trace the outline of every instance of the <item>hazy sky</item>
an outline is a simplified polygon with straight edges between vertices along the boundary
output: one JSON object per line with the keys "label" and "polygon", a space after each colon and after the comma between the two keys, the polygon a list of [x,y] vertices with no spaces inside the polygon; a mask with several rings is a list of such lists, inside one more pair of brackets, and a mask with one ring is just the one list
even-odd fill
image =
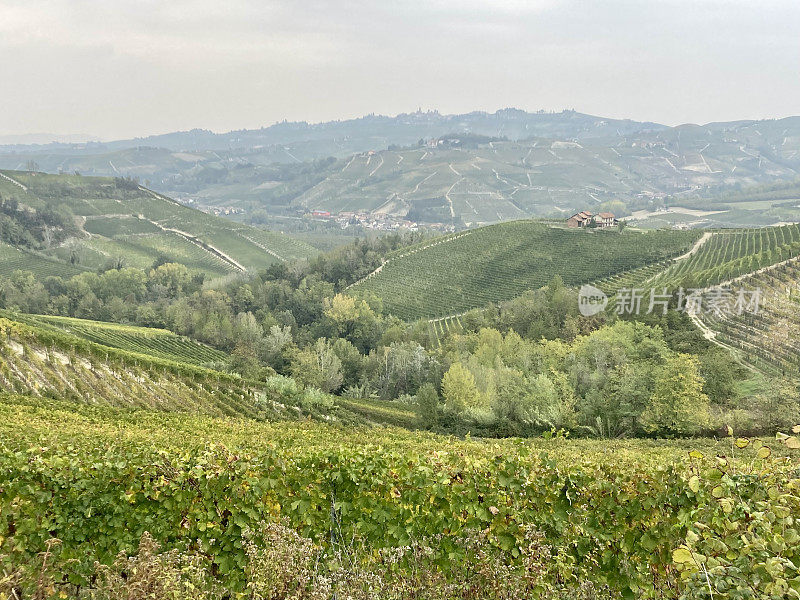
{"label": "hazy sky", "polygon": [[586,113],[675,123],[800,115],[800,0],[408,0],[363,1],[273,0],[0,0],[0,135],[36,132],[87,133],[110,139],[200,127],[218,131],[265,126],[281,119],[319,121],[376,113],[389,114],[435,108],[447,113],[515,107],[531,110],[573,108]]}

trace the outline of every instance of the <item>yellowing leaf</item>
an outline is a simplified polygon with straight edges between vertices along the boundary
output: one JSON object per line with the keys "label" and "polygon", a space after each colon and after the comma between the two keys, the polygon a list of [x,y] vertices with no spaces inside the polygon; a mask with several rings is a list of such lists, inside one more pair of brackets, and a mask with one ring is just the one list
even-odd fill
{"label": "yellowing leaf", "polygon": [[702,453],[696,450],[693,450],[689,452],[689,454],[690,458],[697,459],[701,459],[705,456]]}
{"label": "yellowing leaf", "polygon": [[731,426],[727,426],[727,430],[728,436],[732,437],[734,433],[734,431],[732,427]]}
{"label": "yellowing leaf", "polygon": [[792,429],[792,433],[799,434],[800,434],[800,425],[795,425]]}
{"label": "yellowing leaf", "polygon": [[800,439],[794,436],[784,439],[784,444],[791,449],[800,449]]}
{"label": "yellowing leaf", "polygon": [[700,486],[700,481],[698,476],[694,475],[689,480],[688,485],[691,491],[695,493],[699,492]]}
{"label": "yellowing leaf", "polygon": [[757,454],[758,458],[763,459],[764,459],[768,458],[771,454],[771,449],[767,446],[763,446],[758,450]]}
{"label": "yellowing leaf", "polygon": [[684,547],[679,547],[674,550],[672,554],[673,562],[677,564],[682,564],[689,563],[693,562],[692,554],[690,550]]}
{"label": "yellowing leaf", "polygon": [[725,491],[723,487],[718,485],[719,486],[717,486],[713,488],[711,493],[714,498],[722,498],[724,495]]}
{"label": "yellowing leaf", "polygon": [[750,444],[750,440],[746,438],[738,438],[735,443],[736,446],[741,449],[746,447]]}

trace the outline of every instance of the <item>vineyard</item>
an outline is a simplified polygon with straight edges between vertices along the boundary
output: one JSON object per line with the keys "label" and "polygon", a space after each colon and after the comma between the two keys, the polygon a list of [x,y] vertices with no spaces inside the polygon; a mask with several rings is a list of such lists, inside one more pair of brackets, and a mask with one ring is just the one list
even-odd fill
{"label": "vineyard", "polygon": [[[280,420],[315,419],[338,423],[414,425],[413,413],[397,408],[387,407],[385,402],[365,400],[338,403],[337,398],[298,386],[284,386],[281,378],[253,381],[214,369],[227,355],[214,349],[162,330],[112,324],[68,318],[33,315],[14,315],[13,320],[0,315],[0,391],[69,401],[72,406],[86,405],[200,414],[222,417],[245,417],[260,420]],[[209,358],[209,367],[196,364]]]}
{"label": "vineyard", "polygon": [[48,258],[4,244],[0,241],[0,276],[9,277],[14,271],[21,270],[31,271],[38,277],[42,279],[51,276],[67,276],[76,275],[84,270],[79,267]]}
{"label": "vineyard", "polygon": [[671,266],[652,280],[653,286],[675,288],[682,286],[686,288],[702,288],[717,284],[795,257],[800,255],[800,224],[777,227],[740,230],[725,230],[717,232],[690,257]]}
{"label": "vineyard", "polygon": [[560,275],[567,286],[576,286],[663,261],[686,251],[699,236],[698,232],[680,231],[624,232],[571,230],[552,227],[531,221],[514,221],[481,228],[443,238],[404,250],[390,257],[380,271],[351,288],[353,292],[374,293],[383,300],[386,311],[407,320],[443,317],[516,297],[526,290],[542,287],[556,275]]}
{"label": "vineyard", "polygon": [[98,344],[139,354],[190,364],[201,365],[218,361],[223,361],[228,357],[225,353],[187,338],[182,337],[166,330],[64,317],[37,315],[17,315],[16,319],[37,327],[64,332]]}
{"label": "vineyard", "polygon": [[800,262],[792,261],[737,280],[732,287],[750,290],[762,290],[758,311],[728,312],[717,313],[712,311],[704,312],[698,315],[705,326],[715,333],[715,339],[738,350],[744,361],[763,370],[787,374],[797,374],[800,370]]}
{"label": "vineyard", "polygon": [[[17,185],[0,177],[0,193],[33,209],[64,206],[83,220],[81,235],[71,238],[68,244],[50,250],[52,265],[45,259],[27,253],[11,256],[0,247],[0,274],[18,269],[25,269],[48,275],[79,272],[81,268],[97,269],[112,259],[123,258],[129,266],[148,268],[157,258],[184,264],[194,271],[204,272],[211,276],[222,276],[235,271],[258,271],[277,261],[287,261],[312,257],[319,252],[312,246],[283,234],[265,231],[202,212],[130,183],[121,186],[114,178],[88,177],[7,171],[6,175],[13,178]],[[78,257],[82,267],[67,264],[70,258]]]}
{"label": "vineyard", "polygon": [[[5,516],[0,522],[0,552],[6,570],[18,568],[20,581],[36,579],[35,561],[57,539],[50,564],[54,580],[85,586],[95,573],[95,560],[109,565],[119,551],[132,555],[146,531],[165,549],[196,550],[203,567],[232,592],[246,588],[252,556],[242,542],[265,522],[282,522],[325,550],[365,544],[369,555],[385,547],[405,546],[426,540],[435,545],[430,558],[451,577],[472,567],[461,539],[477,531],[506,558],[507,585],[524,573],[513,558],[527,555],[531,529],[542,533],[553,557],[542,564],[553,581],[589,582],[609,598],[792,598],[800,588],[800,576],[794,566],[800,555],[800,539],[793,516],[800,511],[797,489],[797,458],[785,444],[746,439],[669,441],[463,440],[391,429],[350,428],[345,436],[339,427],[320,424],[257,423],[253,421],[73,405],[62,401],[7,396],[0,398],[0,500]],[[738,595],[755,584],[761,595]]]}

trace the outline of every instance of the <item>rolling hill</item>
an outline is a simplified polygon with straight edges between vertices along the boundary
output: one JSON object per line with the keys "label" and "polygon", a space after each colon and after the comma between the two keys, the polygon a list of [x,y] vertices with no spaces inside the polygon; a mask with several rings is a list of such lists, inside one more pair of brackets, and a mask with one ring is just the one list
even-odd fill
{"label": "rolling hill", "polygon": [[407,320],[444,317],[515,297],[527,290],[542,287],[558,274],[567,286],[576,286],[659,262],[686,252],[699,237],[699,233],[691,231],[625,231],[573,230],[531,221],[514,221],[479,228],[433,240],[391,255],[378,271],[350,287],[350,293],[372,293],[382,299],[386,311]]}
{"label": "rolling hill", "polygon": [[184,264],[192,270],[212,277],[257,270],[277,261],[285,261],[313,256],[317,251],[307,244],[284,235],[249,227],[184,206],[128,180],[38,173],[5,171],[0,173],[0,198],[14,204],[7,210],[10,217],[57,212],[62,218],[62,228],[43,226],[40,244],[34,245],[0,246],[0,272],[7,273],[17,269],[28,269],[41,276],[78,272],[101,267],[110,261],[122,260],[127,266],[147,268],[157,260]]}
{"label": "rolling hill", "polygon": [[[216,134],[199,130],[100,145],[7,148],[0,156],[0,167],[21,169],[31,160],[46,172],[79,172],[91,175],[136,177],[166,195],[209,207],[236,207],[247,215],[260,208],[273,215],[294,216],[316,209],[331,211],[363,211],[409,217],[423,223],[488,223],[534,216],[559,216],[615,200],[622,201],[641,223],[652,228],[680,222],[705,227],[762,225],[800,218],[796,205],[767,216],[760,213],[775,202],[750,211],[744,203],[733,207],[707,201],[709,197],[744,187],[796,180],[800,171],[800,118],[666,127],[651,123],[605,119],[568,111],[561,113],[528,113],[511,110],[447,116],[436,113],[418,113],[391,118],[372,116],[357,120],[323,124],[283,123],[261,130]],[[663,199],[670,206],[692,205],[701,214],[684,211],[666,216],[655,211]]]}

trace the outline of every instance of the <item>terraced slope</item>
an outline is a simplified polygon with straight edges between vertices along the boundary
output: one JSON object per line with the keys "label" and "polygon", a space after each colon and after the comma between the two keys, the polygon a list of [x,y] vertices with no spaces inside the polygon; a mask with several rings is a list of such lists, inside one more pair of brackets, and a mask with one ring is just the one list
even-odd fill
{"label": "terraced slope", "polygon": [[738,279],[730,287],[751,290],[761,289],[761,299],[757,311],[747,310],[737,315],[737,311],[713,312],[701,312],[697,316],[702,324],[712,332],[717,341],[739,350],[741,359],[758,368],[796,375],[800,370],[800,261],[795,259]]}
{"label": "terraced slope", "polygon": [[11,319],[0,313],[0,401],[7,399],[9,393],[50,402],[54,399],[68,405],[85,405],[184,413],[217,417],[232,417],[262,420],[317,420],[329,423],[416,426],[415,414],[403,407],[380,401],[343,401],[315,390],[305,390],[292,379],[278,376],[261,381],[245,380],[236,375],[200,366],[206,359],[217,361],[224,353],[161,330],[115,325],[75,319],[29,315],[16,315]]}
{"label": "terraced slope", "polygon": [[687,288],[704,288],[755,271],[800,255],[800,225],[794,224],[785,226],[756,229],[728,230],[718,231],[691,256],[684,260],[677,262],[652,279],[653,286],[676,288],[680,286]]}
{"label": "terraced slope", "polygon": [[73,276],[85,270],[78,265],[74,265],[69,263],[10,246],[0,241],[0,276],[10,276],[15,270],[27,270],[32,272],[41,279],[51,276]]}
{"label": "terraced slope", "polygon": [[480,228],[448,236],[407,249],[393,256],[373,275],[351,287],[351,292],[373,293],[382,299],[386,310],[404,319],[433,318],[456,314],[494,302],[512,299],[526,290],[542,287],[556,275],[560,275],[566,285],[575,286],[662,261],[686,252],[701,234],[691,231],[609,231],[569,230],[531,221],[515,221]]}
{"label": "terraced slope", "polygon": [[198,413],[220,416],[242,416],[257,417],[263,412],[259,407],[259,389],[254,385],[222,373],[112,348],[64,333],[0,318],[0,389],[4,392],[64,399],[81,403],[170,411]]}
{"label": "terraced slope", "polygon": [[[308,244],[279,233],[268,232],[195,210],[128,181],[108,178],[6,171],[0,173],[0,196],[18,201],[21,207],[35,210],[65,208],[75,215],[81,234],[44,251],[61,264],[78,262],[78,267],[72,266],[70,271],[86,268],[96,269],[110,260],[122,258],[128,266],[149,267],[156,259],[186,264],[190,269],[214,276],[262,269],[275,262],[315,256],[318,251]],[[26,255],[11,257],[8,263],[0,250],[0,269],[25,268],[43,273],[48,270],[41,261]]]}
{"label": "terraced slope", "polygon": [[110,347],[157,358],[195,365],[201,365],[227,359],[227,354],[195,341],[162,329],[117,324],[66,317],[38,315],[15,315],[15,319],[41,329],[68,333],[83,339]]}

